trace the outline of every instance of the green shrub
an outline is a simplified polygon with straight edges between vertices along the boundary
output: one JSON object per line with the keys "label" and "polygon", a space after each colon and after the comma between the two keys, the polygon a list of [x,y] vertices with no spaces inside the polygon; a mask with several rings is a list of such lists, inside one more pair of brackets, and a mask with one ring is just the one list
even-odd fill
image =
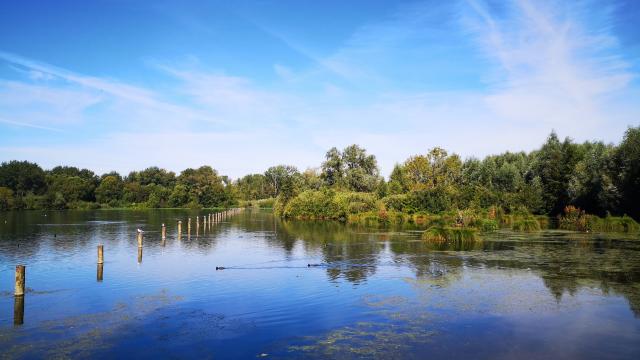
{"label": "green shrub", "polygon": [[250,207],[262,209],[270,209],[274,207],[275,203],[275,198],[264,198],[266,199],[252,200],[243,200],[239,201],[238,206],[239,207],[246,207],[244,208]]}
{"label": "green shrub", "polygon": [[539,231],[540,229],[540,224],[535,218],[529,217],[530,218],[526,218],[515,220],[512,224],[512,230],[520,232],[528,232]]}
{"label": "green shrub", "polygon": [[325,219],[348,220],[350,215],[357,214],[366,214],[370,212],[374,212],[378,210],[378,206],[375,195],[370,193],[346,192],[337,192],[325,189],[326,190],[310,190],[304,191],[293,198],[287,203],[283,210],[282,214],[287,218],[310,219]]}
{"label": "green shrub", "polygon": [[600,218],[592,215],[588,215],[588,222],[587,231],[610,232],[623,232],[627,233],[640,231],[640,225],[634,220],[626,215],[621,217],[614,216],[608,215],[604,218]]}
{"label": "green shrub", "polygon": [[486,232],[490,232],[498,230],[498,223],[496,220],[490,219],[480,219],[478,222],[477,226],[481,231]]}
{"label": "green shrub", "polygon": [[339,217],[346,217],[345,214],[354,214],[377,210],[375,195],[371,193],[351,192],[339,192],[335,194],[334,200],[336,204],[340,209],[341,213],[336,215]]}
{"label": "green shrub", "polygon": [[394,195],[390,195],[385,197],[381,200],[387,210],[396,211],[404,211],[408,203],[408,196],[405,194],[398,194]]}
{"label": "green shrub", "polygon": [[314,219],[336,219],[347,214],[341,212],[339,207],[334,200],[334,192],[329,190],[320,191],[312,190],[308,190],[302,192],[290,200],[285,207],[283,214],[285,218]]}

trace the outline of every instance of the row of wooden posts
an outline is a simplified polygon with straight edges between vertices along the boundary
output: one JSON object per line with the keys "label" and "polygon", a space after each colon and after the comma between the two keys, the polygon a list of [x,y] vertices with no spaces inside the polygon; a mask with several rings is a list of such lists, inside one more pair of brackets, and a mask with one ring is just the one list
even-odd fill
{"label": "row of wooden posts", "polygon": [[[14,315],[14,325],[22,325],[24,318],[24,301],[26,278],[26,265],[17,265],[15,270]],[[210,213],[202,217],[202,224],[204,227],[211,226],[215,223],[220,222],[231,216],[239,213],[243,209],[239,208],[235,208],[215,213]],[[101,244],[97,246],[97,281],[100,282],[103,280],[104,251],[104,246]],[[138,263],[142,262],[142,250],[143,246],[144,232],[139,230],[137,233],[138,253]],[[177,227],[178,239],[181,239],[182,229],[182,221],[177,221]],[[166,226],[163,222],[161,229],[161,237],[163,241],[166,240]],[[187,218],[187,236],[190,237],[191,231],[191,218]],[[196,229],[199,229],[201,223],[200,216],[196,216]]]}

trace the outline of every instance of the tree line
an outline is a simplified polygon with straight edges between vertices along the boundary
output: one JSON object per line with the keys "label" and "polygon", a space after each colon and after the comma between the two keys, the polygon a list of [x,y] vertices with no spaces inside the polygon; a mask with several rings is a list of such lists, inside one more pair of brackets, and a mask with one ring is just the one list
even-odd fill
{"label": "tree line", "polygon": [[184,170],[178,176],[173,172],[156,167],[150,167],[141,171],[134,171],[123,177],[115,171],[98,176],[91,170],[65,166],[57,166],[50,170],[44,170],[36,164],[25,161],[12,161],[3,163],[0,167],[0,210],[19,209],[52,209],[116,207],[154,208],[177,207],[222,207],[234,204],[237,197],[232,190],[230,178],[222,176],[209,166]]}
{"label": "tree line", "polygon": [[[247,189],[240,192],[247,199],[257,199],[272,196],[276,197],[275,208],[281,215],[294,217],[331,218],[343,217],[349,214],[375,210],[398,211],[406,213],[438,213],[459,209],[486,209],[495,207],[506,213],[524,212],[542,215],[559,215],[569,205],[596,215],[627,215],[640,219],[640,127],[629,127],[618,145],[595,141],[576,143],[571,138],[559,139],[554,131],[539,148],[530,152],[508,152],[479,159],[473,157],[465,159],[436,146],[423,154],[416,155],[396,164],[387,180],[380,176],[375,156],[367,154],[366,150],[354,144],[342,150],[333,147],[326,153],[325,160],[318,168],[308,169],[302,173],[290,166],[272,167],[265,175],[253,174],[240,179],[237,184]],[[267,187],[275,176],[280,186],[276,189]]]}
{"label": "tree line", "polygon": [[66,166],[45,170],[36,164],[25,161],[4,162],[0,167],[0,210],[19,209],[49,209],[119,207],[159,208],[164,207],[219,207],[271,198],[278,213],[286,215],[287,211],[299,213],[323,211],[332,206],[327,200],[338,198],[350,212],[364,211],[382,207],[396,211],[437,213],[454,209],[498,207],[506,212],[525,210],[535,214],[557,215],[569,204],[590,213],[600,215],[628,215],[640,219],[640,127],[629,127],[618,145],[595,141],[576,143],[571,138],[560,139],[552,132],[541,147],[531,152],[508,152],[479,159],[473,157],[465,159],[438,146],[395,165],[388,179],[381,177],[375,156],[357,145],[330,149],[319,167],[300,171],[291,165],[276,165],[259,174],[250,174],[234,181],[208,166],[182,171],[179,175],[155,166],[123,176],[115,172],[99,175],[89,170]]}

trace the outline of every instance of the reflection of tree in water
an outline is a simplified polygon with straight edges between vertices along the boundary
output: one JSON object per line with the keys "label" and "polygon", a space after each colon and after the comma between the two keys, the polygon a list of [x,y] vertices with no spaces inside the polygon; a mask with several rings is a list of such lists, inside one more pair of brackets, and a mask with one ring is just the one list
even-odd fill
{"label": "reflection of tree in water", "polygon": [[640,242],[600,239],[590,234],[572,234],[553,232],[545,232],[537,234],[516,234],[508,232],[486,237],[482,241],[430,243],[405,234],[375,232],[384,230],[342,224],[337,222],[284,221],[269,217],[270,229],[276,231],[276,235],[271,238],[272,244],[290,252],[299,240],[306,254],[320,254],[327,266],[327,273],[330,279],[344,278],[355,283],[363,281],[376,272],[384,246],[384,242],[388,241],[394,262],[408,265],[413,268],[418,279],[439,286],[444,286],[459,279],[465,266],[530,270],[539,275],[548,289],[559,301],[564,293],[574,295],[582,287],[598,287],[605,293],[615,293],[625,297],[636,315],[640,314]]}
{"label": "reflection of tree in water", "polygon": [[586,238],[566,238],[559,235],[550,238],[544,236],[530,237],[526,240],[501,240],[493,243],[503,243],[505,249],[511,248],[512,250],[471,253],[467,260],[469,264],[496,268],[529,269],[540,276],[548,290],[560,301],[564,293],[573,295],[585,287],[596,287],[606,294],[613,293],[622,295],[629,301],[630,307],[636,316],[640,316],[640,255],[640,242],[590,237]]}
{"label": "reflection of tree in water", "polygon": [[277,239],[281,241],[284,246],[293,246],[292,241],[301,240],[306,253],[320,253],[327,268],[327,273],[330,279],[334,280],[342,277],[353,283],[359,283],[375,273],[379,254],[384,248],[379,235],[358,233],[358,228],[349,226],[336,222],[320,222],[282,221],[278,225]]}
{"label": "reflection of tree in water", "polygon": [[[394,262],[407,264],[413,268],[416,274],[416,277],[420,279],[427,278],[436,279],[434,278],[444,279],[446,275],[453,273],[459,273],[463,264],[463,259],[458,256],[447,256],[437,252],[433,252],[435,245],[421,240],[405,241],[396,241],[391,243],[391,247],[394,257]],[[440,244],[436,246],[441,248],[445,244]]]}

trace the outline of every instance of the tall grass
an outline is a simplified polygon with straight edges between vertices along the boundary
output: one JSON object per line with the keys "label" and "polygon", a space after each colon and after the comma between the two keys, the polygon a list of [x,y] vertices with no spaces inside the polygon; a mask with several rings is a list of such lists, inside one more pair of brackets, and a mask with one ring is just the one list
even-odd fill
{"label": "tall grass", "polygon": [[541,230],[540,223],[535,218],[531,217],[529,218],[525,218],[516,220],[512,223],[511,227],[513,231],[522,232],[532,232]]}
{"label": "tall grass", "polygon": [[600,232],[623,232],[627,233],[634,232],[640,232],[640,225],[634,220],[626,215],[621,217],[608,215],[604,218],[599,217],[587,214],[579,208],[572,206],[566,206],[563,214],[559,218],[559,228],[567,230],[589,232],[593,231]]}
{"label": "tall grass", "polygon": [[478,239],[475,229],[470,228],[458,227],[449,227],[433,226],[423,232],[421,239],[434,242],[455,241],[474,241]]}

